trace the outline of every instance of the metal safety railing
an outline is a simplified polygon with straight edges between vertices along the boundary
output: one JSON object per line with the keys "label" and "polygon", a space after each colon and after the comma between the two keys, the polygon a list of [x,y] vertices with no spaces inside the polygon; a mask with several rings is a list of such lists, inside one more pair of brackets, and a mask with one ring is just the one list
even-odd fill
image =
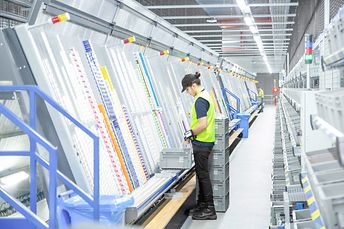
{"label": "metal safety railing", "polygon": [[[258,103],[258,97],[257,93],[248,88],[248,90],[247,88],[248,92],[251,104],[253,105],[257,105]],[[254,97],[252,99],[251,95],[252,93]]]}
{"label": "metal safety railing", "polygon": [[[86,127],[74,118],[61,106],[37,87],[33,85],[27,85],[23,86],[0,86],[0,92],[27,92],[29,96],[29,124],[27,124],[2,104],[0,104],[0,114],[2,114],[28,135],[30,143],[30,151],[0,151],[0,156],[25,156],[30,157],[30,209],[12,196],[0,186],[0,197],[12,206],[25,217],[24,219],[30,222],[27,227],[42,228],[57,228],[56,216],[57,208],[57,180],[61,181],[66,187],[72,190],[90,205],[93,209],[94,220],[99,220],[99,196],[100,192],[99,185],[99,137]],[[38,97],[48,104],[74,124],[89,136],[93,141],[94,165],[94,180],[93,197],[84,191],[57,169],[57,147],[53,145],[39,134],[36,130],[36,100]],[[47,169],[49,173],[48,199],[49,213],[49,220],[48,224],[37,216],[37,192],[36,173],[37,163]],[[19,221],[18,218],[0,218],[0,227],[5,224],[14,226]],[[37,146],[38,144],[48,151],[49,159],[47,162],[43,157],[37,153]]]}
{"label": "metal safety railing", "polygon": [[[237,118],[237,114],[240,113],[240,98],[226,88],[223,88],[222,90],[223,96],[227,98],[225,101],[228,109],[230,111],[231,119],[235,119]],[[229,101],[227,95],[228,94],[233,97],[236,101],[236,107],[233,107]]]}
{"label": "metal safety railing", "polygon": [[[245,85],[250,101],[252,106],[254,105],[258,105],[258,97],[257,93],[252,90],[248,87],[247,83],[245,80]],[[253,99],[252,97],[251,95],[253,95]]]}

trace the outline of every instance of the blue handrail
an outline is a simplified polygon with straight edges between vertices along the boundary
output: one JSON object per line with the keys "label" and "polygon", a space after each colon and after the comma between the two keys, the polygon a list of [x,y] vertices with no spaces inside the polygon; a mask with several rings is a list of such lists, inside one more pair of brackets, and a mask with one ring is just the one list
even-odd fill
{"label": "blue handrail", "polygon": [[254,97],[253,99],[250,95],[250,100],[252,104],[253,105],[258,103],[258,97],[257,93],[253,91],[250,89],[248,89],[249,95],[253,94],[254,96]]}
{"label": "blue handrail", "polygon": [[[22,86],[0,86],[0,91],[9,91],[13,92],[26,91],[29,93],[30,110],[29,111],[29,125],[21,120],[11,111],[2,104],[0,104],[0,112],[17,126],[25,133],[29,136],[30,142],[30,151],[14,151],[0,152],[0,156],[30,156],[30,211],[19,201],[14,198],[2,188],[0,186],[0,197],[2,198],[12,206],[34,225],[39,228],[57,228],[56,219],[57,178],[58,179],[82,198],[94,208],[94,220],[99,220],[99,196],[100,192],[99,183],[99,137],[86,127],[74,118],[61,106],[50,97],[40,90],[37,86],[31,85],[26,85]],[[79,187],[57,169],[57,148],[36,132],[36,98],[37,96],[47,103],[73,123],[90,137],[91,137],[94,143],[93,145],[94,155],[94,184],[93,197],[88,194]],[[49,171],[49,185],[48,189],[49,193],[49,226],[36,215],[37,201],[36,172],[36,163],[39,163]],[[49,154],[49,162],[42,158],[36,151],[38,143],[47,150]],[[1,217],[0,219],[0,226],[1,224]]]}
{"label": "blue handrail", "polygon": [[[248,87],[247,83],[246,82],[245,80],[245,86],[251,103],[251,105],[256,105],[258,102],[258,97],[257,93],[256,93]],[[255,95],[254,96],[254,98],[251,97],[251,94]]]}
{"label": "blue handrail", "polygon": [[[21,129],[25,133],[29,135],[30,139],[30,143],[34,141],[34,142],[38,143],[44,147],[49,153],[52,167],[56,166],[56,154],[57,148],[53,146],[47,141],[41,137],[38,133],[25,123],[17,117],[14,113],[7,109],[4,105],[0,104],[0,112],[6,117],[10,120]],[[48,225],[40,219],[35,215],[34,207],[31,204],[31,199],[30,204],[31,211],[27,210],[26,207],[17,200],[11,196],[0,186],[0,196],[7,202],[22,214],[30,221],[36,226],[40,228],[48,228]],[[56,197],[52,198],[56,189],[52,190],[50,186],[56,186],[56,175],[51,168],[49,171],[49,208],[56,208],[56,202],[52,200],[57,198]],[[54,220],[49,222],[49,227],[52,228],[56,225]],[[9,153],[1,153],[2,156],[9,156]],[[31,197],[31,186],[33,186],[33,183],[30,183],[30,199]],[[32,156],[32,151],[28,155]],[[50,211],[49,214],[49,219],[51,219],[50,216]],[[31,166],[31,159],[30,161],[30,168]],[[30,175],[32,175],[31,172],[30,170]],[[36,199],[36,197],[33,198]]]}
{"label": "blue handrail", "polygon": [[236,108],[232,106],[228,100],[228,98],[226,104],[228,108],[228,111],[229,109],[232,116],[234,117],[231,117],[235,119],[237,118],[237,114],[240,113],[240,98],[226,88],[223,88],[223,96],[226,97],[227,97],[227,93],[228,94],[233,97],[236,101]]}

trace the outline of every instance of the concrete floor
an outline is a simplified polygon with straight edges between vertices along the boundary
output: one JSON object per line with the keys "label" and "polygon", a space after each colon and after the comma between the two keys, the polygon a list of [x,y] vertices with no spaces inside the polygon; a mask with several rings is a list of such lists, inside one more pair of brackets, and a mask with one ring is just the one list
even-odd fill
{"label": "concrete floor", "polygon": [[230,206],[226,213],[218,213],[218,219],[215,221],[193,221],[190,216],[181,229],[203,229],[215,228],[246,229],[267,229],[269,226],[271,201],[270,203],[271,183],[272,161],[272,155],[274,138],[275,120],[275,107],[269,105],[258,117],[251,127],[249,134],[249,138],[242,140],[233,152],[230,159]]}

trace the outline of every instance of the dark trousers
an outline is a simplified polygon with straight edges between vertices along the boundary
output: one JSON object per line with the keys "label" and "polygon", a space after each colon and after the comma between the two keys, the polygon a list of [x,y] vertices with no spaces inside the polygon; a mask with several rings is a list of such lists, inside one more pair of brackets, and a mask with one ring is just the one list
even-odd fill
{"label": "dark trousers", "polygon": [[205,203],[209,206],[214,206],[213,197],[213,193],[212,186],[210,178],[208,163],[211,150],[209,147],[204,147],[198,146],[193,144],[193,151],[195,164],[196,174],[199,186],[198,203],[204,202]]}

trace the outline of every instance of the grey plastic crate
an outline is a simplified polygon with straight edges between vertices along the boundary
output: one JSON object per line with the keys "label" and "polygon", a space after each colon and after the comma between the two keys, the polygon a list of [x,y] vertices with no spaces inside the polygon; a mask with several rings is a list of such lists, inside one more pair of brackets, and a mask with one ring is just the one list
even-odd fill
{"label": "grey plastic crate", "polygon": [[219,118],[215,118],[215,125],[216,135],[222,136],[223,135],[227,134],[229,131],[229,118],[227,117],[219,117],[221,118],[217,117]]}
{"label": "grey plastic crate", "polygon": [[343,215],[344,217],[344,183],[335,183],[327,185],[321,186],[320,185],[319,189],[317,201],[318,201],[321,213],[329,229],[330,228],[344,228]]}
{"label": "grey plastic crate", "polygon": [[226,212],[229,207],[229,192],[226,196],[222,197],[214,197],[214,201],[215,209],[217,212]]}
{"label": "grey plastic crate", "polygon": [[271,194],[270,196],[270,200],[273,201],[283,201],[284,200],[283,197],[283,192],[282,194],[280,193],[278,194]]}
{"label": "grey plastic crate", "polygon": [[311,215],[309,209],[303,209],[301,210],[294,210],[293,213],[293,220],[294,222],[303,221],[311,220]]}
{"label": "grey plastic crate", "polygon": [[216,166],[221,166],[226,165],[229,161],[230,148],[229,147],[225,150],[217,151],[219,150],[213,150],[211,154],[210,153],[209,161],[209,165]]}
{"label": "grey plastic crate", "polygon": [[230,133],[228,133],[220,137],[216,137],[215,146],[214,144],[213,150],[223,150],[228,148],[229,147],[229,143]]}
{"label": "grey plastic crate", "polygon": [[216,181],[212,183],[213,189],[213,196],[216,197],[222,197],[226,196],[229,192],[230,182],[229,184],[229,180],[231,179],[227,178],[228,179],[222,182],[216,182]]}
{"label": "grey plastic crate", "polygon": [[191,168],[193,163],[192,150],[191,148],[177,149],[179,148],[171,148],[167,149],[163,149],[160,154],[160,168],[163,169],[189,169]]}
{"label": "grey plastic crate", "polygon": [[344,89],[336,89],[338,90],[320,92],[315,95],[318,109],[318,115],[323,119],[333,126],[337,128],[339,131],[344,132],[344,116],[343,118],[344,110]]}
{"label": "grey plastic crate", "polygon": [[313,221],[304,221],[302,222],[298,222],[294,223],[294,228],[297,229],[316,229],[320,227],[317,227]]}
{"label": "grey plastic crate", "polygon": [[[223,181],[224,182],[212,181],[213,195],[214,198],[219,198],[224,197],[229,194],[230,182],[229,184],[230,179],[228,177],[227,180]],[[199,182],[197,178],[196,180],[196,199],[198,198],[199,190]]]}
{"label": "grey plastic crate", "polygon": [[211,166],[210,169],[210,178],[213,182],[216,181],[225,181],[229,176],[229,163],[225,164],[227,165],[221,166]]}

